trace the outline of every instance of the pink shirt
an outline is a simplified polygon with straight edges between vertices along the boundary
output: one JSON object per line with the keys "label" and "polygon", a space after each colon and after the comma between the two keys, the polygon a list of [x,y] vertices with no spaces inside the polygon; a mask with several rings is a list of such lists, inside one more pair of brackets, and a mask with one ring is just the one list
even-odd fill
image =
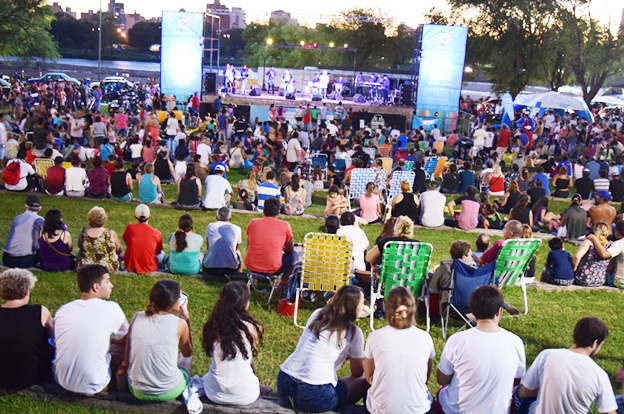
{"label": "pink shirt", "polygon": [[128,116],[120,113],[115,115],[115,125],[117,130],[124,129],[126,129],[128,125],[127,126]]}
{"label": "pink shirt", "polygon": [[247,228],[247,241],[248,249],[245,258],[245,265],[248,269],[268,274],[273,273],[280,269],[282,261],[283,248],[288,241],[293,239],[293,235],[291,227],[289,223],[272,217],[265,217],[261,218],[255,218],[251,220]]}
{"label": "pink shirt", "polygon": [[359,198],[359,202],[362,214],[362,218],[369,223],[374,221],[378,219],[379,217],[377,208],[380,203],[379,195],[373,194],[369,197],[366,196],[366,194],[362,194]]}

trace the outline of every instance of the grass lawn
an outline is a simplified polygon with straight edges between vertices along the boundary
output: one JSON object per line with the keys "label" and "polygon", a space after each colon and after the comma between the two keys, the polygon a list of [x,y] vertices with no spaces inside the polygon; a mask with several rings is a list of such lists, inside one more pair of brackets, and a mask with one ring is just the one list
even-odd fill
{"label": "grass lawn", "polygon": [[[504,319],[503,326],[523,337],[529,364],[543,348],[568,347],[572,344],[571,333],[576,320],[583,316],[592,315],[601,317],[611,329],[611,335],[596,360],[613,379],[624,361],[624,350],[620,345],[624,340],[624,319],[618,317],[617,309],[624,307],[624,296],[618,293],[601,291],[547,292],[529,288],[529,316]],[[250,312],[264,324],[266,331],[264,343],[256,360],[257,373],[263,383],[274,386],[279,366],[294,349],[301,331],[293,325],[292,319],[280,316],[275,311],[275,301],[267,308],[266,304],[267,294],[253,293]],[[109,217],[108,227],[121,234],[127,223],[134,221],[133,213],[136,204],[114,202],[106,200],[94,201],[42,196],[43,214],[50,208],[60,209],[72,235],[76,240],[80,228],[85,225],[88,210],[95,204],[105,208]],[[202,375],[209,369],[209,358],[201,351],[201,328],[211,310],[220,289],[227,281],[171,276],[182,284],[182,289],[190,294],[189,307],[195,336],[194,373]],[[42,303],[54,313],[61,305],[79,297],[74,272],[52,273],[37,271],[38,282],[32,294],[31,303]],[[151,276],[112,275],[112,281],[115,286],[111,299],[119,303],[129,319],[135,312],[143,309],[147,303],[148,293],[156,278]],[[77,406],[34,402],[24,397],[6,396],[0,398],[0,413],[72,413],[95,412]],[[462,239],[474,242],[475,234],[451,230],[417,229],[414,238],[432,243],[434,247],[432,266],[447,257],[451,241]],[[23,211],[25,195],[20,194],[1,194],[3,207],[0,211],[0,246],[6,241],[13,217]],[[165,239],[176,230],[178,218],[183,212],[171,209],[154,207],[150,224],[161,231]],[[323,221],[316,219],[281,217],[291,223],[296,242],[301,242],[306,233],[319,231]],[[215,220],[213,212],[192,211],[196,232],[203,235],[207,224]],[[507,287],[504,292],[509,303],[521,307],[523,295],[519,287]],[[444,345],[439,324],[434,320],[431,333],[436,347],[436,363]],[[232,221],[244,230],[251,219],[257,215],[249,214],[234,214]],[[312,211],[320,215],[324,209],[323,193],[315,193]],[[380,224],[363,227],[372,245],[381,230]],[[303,303],[300,317],[303,322],[319,304],[315,303]],[[545,242],[538,254],[537,270],[543,267],[548,249]],[[368,336],[368,320],[360,320],[359,324]],[[433,378],[428,382],[432,394],[437,388]],[[376,327],[384,326],[386,321],[376,320]],[[577,247],[566,245],[566,249],[573,253]],[[233,182],[236,175],[231,173],[227,177]],[[340,374],[348,372],[345,366]]]}

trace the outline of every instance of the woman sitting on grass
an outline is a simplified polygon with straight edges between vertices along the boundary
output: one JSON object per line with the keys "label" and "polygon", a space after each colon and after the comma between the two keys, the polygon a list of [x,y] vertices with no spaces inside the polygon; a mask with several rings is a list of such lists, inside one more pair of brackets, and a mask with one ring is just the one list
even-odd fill
{"label": "woman sitting on grass", "polygon": [[501,230],[503,226],[501,217],[498,213],[498,209],[497,204],[486,203],[486,204],[482,206],[482,211],[483,219],[480,227],[487,229]]}
{"label": "woman sitting on grass", "polygon": [[177,183],[178,194],[177,203],[178,203],[177,207],[181,209],[195,209],[200,207],[202,195],[202,182],[195,175],[195,164],[189,162],[186,166],[186,172]]}
{"label": "woman sitting on grass", "polygon": [[101,156],[95,156],[92,161],[93,168],[88,171],[87,175],[89,182],[89,186],[87,189],[87,196],[93,198],[103,198],[108,197],[109,179],[109,174],[107,170],[102,167],[103,163]]}
{"label": "woman sitting on grass", "polygon": [[179,219],[178,230],[170,235],[168,243],[170,248],[169,269],[172,273],[180,275],[193,275],[198,273],[201,268],[201,261],[204,256],[200,257],[203,244],[203,239],[200,235],[193,233],[193,220],[191,216],[187,214],[183,214]]}
{"label": "woman sitting on grass", "polygon": [[381,221],[381,202],[379,196],[376,192],[376,187],[373,182],[369,182],[366,186],[366,192],[360,196],[358,200],[360,205],[361,213],[361,217],[365,224],[373,224]]}
{"label": "woman sitting on grass", "polygon": [[[298,411],[317,412],[331,411],[341,404],[354,403],[363,397],[368,386],[363,375],[363,353],[364,337],[362,331],[355,322],[364,305],[364,295],[361,289],[355,286],[342,286],[326,306],[313,312],[308,321],[295,350],[281,366],[277,379],[278,392],[283,404]],[[351,375],[338,379],[336,372],[348,357]]]}
{"label": "woman sitting on grass", "polygon": [[40,263],[42,270],[54,272],[60,272],[69,270],[75,266],[72,254],[72,241],[71,234],[66,229],[65,223],[63,221],[61,212],[56,209],[47,211],[43,227],[40,233],[39,242]]}
{"label": "woman sitting on grass", "polygon": [[528,208],[529,198],[526,194],[522,194],[519,198],[517,203],[512,209],[509,214],[509,220],[517,220],[523,224],[528,224],[529,226],[533,226],[533,214],[532,210]]}
{"label": "woman sitting on grass", "polygon": [[[371,386],[367,395],[366,408],[371,414],[382,413],[405,413],[408,406],[410,413],[426,413],[430,411],[433,399],[427,388],[427,383],[430,376],[435,350],[431,336],[415,326],[416,303],[413,295],[407,288],[398,286],[392,289],[385,300],[385,306],[388,322],[386,327],[372,332],[368,338],[365,349],[364,368],[366,379]],[[394,382],[394,378],[401,378],[400,383]],[[411,344],[410,348],[404,345]]]}
{"label": "woman sitting on grass", "polygon": [[161,182],[158,176],[154,175],[154,163],[149,163],[145,165],[144,174],[137,173],[138,191],[139,200],[145,204],[149,204],[164,203],[164,195],[162,189]]}
{"label": "woman sitting on grass", "polygon": [[332,185],[328,190],[327,203],[325,211],[325,217],[328,217],[330,215],[335,215],[340,216],[348,207],[348,202],[346,198],[340,193],[340,189],[336,185]]}
{"label": "woman sitting on grass", "polygon": [[114,164],[115,166],[115,171],[111,175],[109,179],[111,191],[112,199],[116,201],[132,201],[133,180],[129,172],[124,171],[124,161],[121,159],[116,159]]}
{"label": "woman sitting on grass", "polygon": [[548,211],[549,201],[549,197],[545,196],[538,200],[535,204],[532,209],[533,219],[537,226],[551,226],[551,223],[555,226],[551,228],[559,227],[558,226],[561,216]]}
{"label": "woman sitting on grass", "polygon": [[248,405],[257,400],[260,395],[265,395],[273,391],[272,388],[261,385],[255,373],[255,367],[253,359],[262,343],[264,329],[261,323],[249,314],[250,295],[249,288],[241,282],[231,282],[224,286],[219,293],[219,298],[215,304],[213,310],[203,328],[203,337],[202,346],[207,355],[211,360],[209,371],[202,378],[206,395],[213,402],[218,404],[239,405]]}
{"label": "woman sitting on grass", "polygon": [[[582,286],[595,287],[604,285],[606,281],[606,274],[610,259],[603,259],[598,254],[592,241],[585,239],[578,249],[573,258],[574,270],[574,284]],[[597,238],[600,244],[607,250],[612,244],[606,239],[609,232],[608,225],[604,222],[598,222],[594,228],[594,234]]]}
{"label": "woman sitting on grass", "polygon": [[419,221],[419,202],[418,195],[413,193],[411,190],[411,185],[409,181],[405,180],[401,182],[401,192],[394,197],[392,201],[392,217],[407,216],[415,222]]}
{"label": "woman sitting on grass", "polygon": [[187,300],[181,298],[180,283],[167,279],[158,281],[151,290],[148,304],[145,311],[135,313],[131,321],[126,345],[125,360],[117,375],[123,375],[124,368],[128,367],[128,385],[131,392],[138,399],[148,401],[167,401],[175,399],[181,395],[190,379],[192,363],[191,357],[193,348],[187,304]]}
{"label": "woman sitting on grass", "polygon": [[95,206],[89,212],[87,217],[89,226],[82,228],[78,240],[79,251],[77,267],[92,264],[98,264],[107,267],[109,273],[113,273],[119,270],[119,255],[124,250],[115,231],[105,228],[107,217],[105,210],[101,207]]}
{"label": "woman sitting on grass", "polygon": [[494,203],[498,205],[498,211],[504,214],[508,214],[511,210],[517,203],[518,199],[521,194],[519,190],[518,183],[515,181],[510,181],[508,185],[507,191],[501,201],[495,200],[494,199]]}

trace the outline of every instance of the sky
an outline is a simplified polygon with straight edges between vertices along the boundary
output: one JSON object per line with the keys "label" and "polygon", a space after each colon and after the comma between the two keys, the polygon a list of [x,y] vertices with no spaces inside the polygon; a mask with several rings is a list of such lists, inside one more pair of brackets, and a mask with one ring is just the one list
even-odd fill
{"label": "sky", "polygon": [[[220,0],[227,7],[241,7],[247,14],[246,19],[248,24],[253,20],[266,18],[273,10],[284,10],[302,22],[312,25],[317,22],[328,22],[332,15],[354,7],[373,8],[382,8],[382,12],[395,19],[397,23],[403,23],[413,27],[424,22],[424,15],[433,6],[443,9],[447,6],[445,0],[412,1],[406,0],[387,0],[383,2],[372,0],[343,1],[327,0],[317,0],[313,2],[278,0],[269,1],[247,0]],[[204,0],[177,0],[173,3],[169,0],[123,0],[126,13],[131,13],[135,11],[147,18],[160,16],[163,11],[176,11],[182,8],[187,11],[205,11],[205,4],[213,2]],[[592,16],[606,23],[610,20],[619,25],[624,7],[624,0],[592,0]],[[80,13],[90,10],[99,10],[100,1],[92,0],[57,0],[62,7],[71,7],[72,11]],[[102,9],[107,10],[108,0],[102,0]]]}

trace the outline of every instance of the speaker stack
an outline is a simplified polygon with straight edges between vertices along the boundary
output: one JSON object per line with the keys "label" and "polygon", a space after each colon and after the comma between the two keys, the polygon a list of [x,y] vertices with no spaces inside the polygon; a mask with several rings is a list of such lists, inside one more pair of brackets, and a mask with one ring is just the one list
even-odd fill
{"label": "speaker stack", "polygon": [[366,103],[366,99],[363,95],[359,94],[355,94],[353,97],[353,101],[356,103],[358,103],[362,104]]}
{"label": "speaker stack", "polygon": [[404,106],[409,106],[413,105],[412,99],[413,85],[410,83],[406,84],[401,85],[401,91],[400,104]]}
{"label": "speaker stack", "polygon": [[251,96],[261,96],[262,92],[261,93],[261,88],[258,86],[253,86],[253,87],[249,94]]}
{"label": "speaker stack", "polygon": [[215,94],[217,90],[217,86],[216,79],[217,74],[215,73],[209,72],[205,74],[205,76],[204,89],[206,94]]}

